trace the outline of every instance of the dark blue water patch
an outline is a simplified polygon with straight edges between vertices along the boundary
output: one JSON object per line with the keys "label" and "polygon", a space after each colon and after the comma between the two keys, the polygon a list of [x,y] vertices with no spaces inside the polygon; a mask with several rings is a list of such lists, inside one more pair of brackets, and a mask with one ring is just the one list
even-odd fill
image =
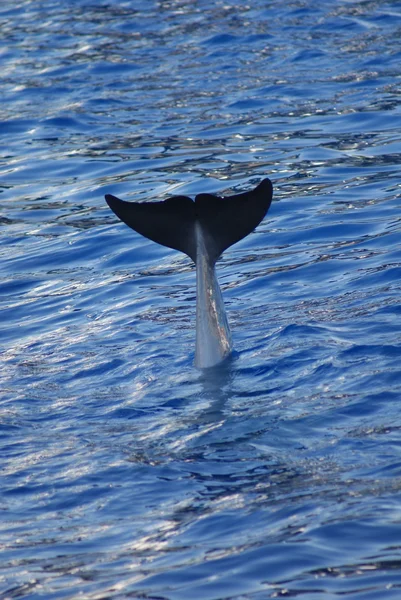
{"label": "dark blue water patch", "polygon": [[29,279],[25,278],[19,278],[17,279],[3,280],[0,290],[0,297],[7,297],[17,295],[22,295],[29,290],[38,285],[44,282],[44,280],[36,278]]}
{"label": "dark blue water patch", "polygon": [[394,283],[394,284],[398,285],[399,278],[401,271],[401,266],[382,265],[374,268],[363,270],[353,276],[352,280],[348,284],[349,287],[356,287],[360,289],[363,287],[369,287],[373,285],[381,285]]}
{"label": "dark blue water patch", "polygon": [[[87,488],[81,491],[73,488],[69,490],[65,489],[63,493],[57,497],[54,496],[49,498],[47,505],[47,509],[53,511],[70,511],[80,506],[84,507],[89,506],[95,502],[103,502],[107,501],[107,497],[112,493],[112,488],[98,485],[99,486],[83,486]],[[40,515],[42,511],[41,508],[33,505],[30,512],[34,515]],[[38,489],[33,489],[32,493],[38,493]],[[59,551],[63,551],[61,547]]]}
{"label": "dark blue water patch", "polygon": [[[390,479],[397,478],[398,480],[401,475],[401,463],[396,463],[386,466],[380,465],[379,467],[371,468],[366,469],[363,475],[374,478],[378,477],[383,478],[387,477]],[[399,447],[399,442],[395,444]]]}
{"label": "dark blue water patch", "polygon": [[[317,542],[324,543],[330,540],[330,545],[336,545],[345,552],[349,549],[352,553],[352,542],[354,535],[357,535],[359,540],[363,541],[365,548],[365,555],[369,556],[374,550],[376,538],[376,526],[373,520],[359,520],[355,519],[346,519],[341,523],[326,524],[322,525],[318,528],[310,530],[309,536]],[[381,524],[381,544],[388,546],[393,546],[397,544],[397,539],[400,533],[400,527],[394,523],[393,526]]]}
{"label": "dark blue water patch", "polygon": [[362,111],[358,111],[350,115],[340,115],[335,118],[335,125],[333,121],[332,126],[328,124],[327,130],[332,131],[336,130],[337,133],[358,132],[369,130],[370,131],[380,131],[391,130],[394,116],[389,113]]}
{"label": "dark blue water patch", "polygon": [[128,62],[101,62],[100,61],[93,64],[90,68],[90,72],[96,75],[108,74],[113,73],[123,74],[127,75],[131,72],[136,72],[144,67],[140,64]]}
{"label": "dark blue water patch", "polygon": [[389,306],[384,306],[377,309],[376,312],[377,315],[385,315],[393,316],[397,318],[401,315],[401,304],[396,303],[398,304],[392,304]]}
{"label": "dark blue water patch", "polygon": [[24,7],[20,6],[21,7],[16,7],[8,8],[10,7],[4,8],[3,6],[0,10],[0,14],[3,18],[19,16],[19,15],[24,14]]}
{"label": "dark blue water patch", "polygon": [[328,18],[313,27],[312,26],[312,30],[320,32],[328,31],[328,32],[332,33],[336,32],[337,34],[350,33],[350,32],[355,33],[357,32],[364,33],[369,27],[368,23],[364,24],[362,19],[345,18],[341,16],[336,16],[338,17]]}
{"label": "dark blue water patch", "polygon": [[63,130],[64,129],[72,129],[81,132],[91,127],[80,119],[75,118],[66,116],[59,116],[45,119],[41,121],[41,125],[45,128],[49,127]]}
{"label": "dark blue water patch", "polygon": [[58,82],[68,76],[75,76],[79,81],[80,74],[82,78],[82,64],[74,64],[59,63],[52,65],[47,69],[43,75],[44,78],[48,80],[50,84],[54,81]]}
{"label": "dark blue water patch", "polygon": [[132,21],[118,22],[115,23],[113,28],[118,31],[120,31],[125,34],[130,34],[138,32],[142,30],[142,25],[139,21],[133,20]]}
{"label": "dark blue water patch", "polygon": [[238,111],[257,109],[262,107],[266,104],[262,101],[257,100],[250,98],[245,100],[240,100],[231,104],[228,105],[228,108],[233,109],[240,110]]}
{"label": "dark blue water patch", "polygon": [[[381,393],[367,396],[361,401],[351,402],[346,406],[339,407],[336,412],[338,417],[343,416],[346,418],[350,417],[352,418],[359,419],[362,417],[372,417],[382,409],[382,404],[391,399],[392,393],[384,390]],[[397,397],[392,399],[398,401],[398,394],[393,394]]]}
{"label": "dark blue water patch", "polygon": [[[159,262],[168,257],[174,257],[174,251],[155,246],[146,240],[135,240],[138,244],[127,250],[123,251],[119,250],[121,248],[127,248],[127,238],[132,239],[133,233],[126,231],[119,236],[113,236],[108,246],[103,247],[103,256],[106,249],[111,254],[104,256],[105,266],[112,268],[116,268],[120,269],[129,268],[132,273],[139,266],[148,264],[149,266],[154,262]],[[145,286],[146,281],[142,278],[142,282]]]}
{"label": "dark blue water patch", "polygon": [[[312,228],[307,227],[294,229],[291,232],[285,231],[277,233],[272,239],[272,244],[278,245],[287,244],[295,244],[304,241],[310,244],[314,242],[325,241],[326,244],[340,241],[341,240],[358,240],[375,232],[378,228],[377,223],[351,223],[334,223],[327,225],[316,224],[316,226]],[[291,220],[295,220],[296,217],[290,215]],[[299,217],[299,220],[305,220],[304,216]],[[290,238],[292,236],[292,243]]]}
{"label": "dark blue water patch", "polygon": [[[282,288],[281,294],[286,286],[291,287],[295,285],[297,293],[304,298],[304,294],[311,297],[325,297],[328,291],[321,287],[323,283],[330,286],[334,293],[340,279],[344,278],[344,270],[347,266],[343,261],[338,261],[332,258],[323,260],[316,259],[302,265],[297,265],[263,274],[263,278],[254,280],[253,284],[247,284],[247,290],[256,289],[263,283],[271,290],[273,285],[277,294],[277,288]],[[352,261],[348,267],[352,268]]]}
{"label": "dark blue water patch", "polygon": [[145,414],[144,410],[140,409],[140,410],[134,408],[127,407],[123,408],[119,408],[109,413],[110,418],[113,419],[133,420],[142,418]]}
{"label": "dark blue water patch", "polygon": [[96,98],[92,98],[87,101],[85,105],[89,108],[92,107],[96,109],[97,107],[101,108],[105,107],[108,111],[114,105],[118,107],[125,106],[127,103],[122,100],[117,98],[103,97]]}
{"label": "dark blue water patch", "polygon": [[117,359],[113,359],[109,361],[102,364],[91,367],[78,371],[74,374],[73,379],[79,378],[77,379],[90,378],[94,377],[96,378],[101,376],[109,371],[117,369],[125,363],[121,360]]}
{"label": "dark blue water patch", "polygon": [[401,355],[401,345],[357,345],[343,351],[342,355],[346,360],[350,359],[361,360],[366,360],[366,358],[371,356],[376,357],[379,355],[390,358],[397,357]]}
{"label": "dark blue water patch", "polygon": [[204,40],[203,43],[205,45],[212,45],[230,44],[234,44],[238,41],[237,37],[231,34],[218,34]]}
{"label": "dark blue water patch", "polygon": [[0,135],[6,135],[25,132],[35,127],[37,123],[37,121],[27,119],[23,119],[13,119],[6,121],[0,122]]}
{"label": "dark blue water patch", "polygon": [[[4,324],[2,337],[3,343],[12,344],[18,343],[22,338],[29,337],[39,337],[52,334],[56,337],[62,334],[62,328],[83,322],[84,316],[79,309],[68,310],[65,308],[66,302],[66,298],[47,298],[45,295],[40,301],[23,304],[17,307],[13,306],[5,306],[2,310],[3,319],[9,319],[11,314],[15,314],[13,321],[5,321]],[[51,312],[44,314],[43,309],[48,303],[51,307]],[[46,379],[46,373],[42,376]],[[37,304],[34,309],[33,304]]]}
{"label": "dark blue water patch", "polygon": [[30,484],[32,485],[27,484],[23,485],[19,485],[13,488],[6,487],[2,489],[2,493],[6,496],[13,496],[17,497],[21,495],[26,495],[39,494],[46,491],[46,485]]}
{"label": "dark blue water patch", "polygon": [[56,82],[52,83],[50,81],[46,81],[46,85],[38,87],[27,87],[21,90],[14,91],[14,95],[10,96],[10,100],[16,103],[23,102],[26,98],[26,101],[47,102],[50,88],[53,99],[58,96],[63,96],[67,93],[69,93],[69,88],[65,86],[59,85]]}
{"label": "dark blue water patch", "polygon": [[350,82],[349,88],[357,89],[361,88],[365,96],[358,96],[362,101],[366,96],[367,91],[371,88],[379,85],[387,78],[383,75],[382,75],[376,71],[368,71],[364,78],[356,77],[354,82]]}
{"label": "dark blue water patch", "polygon": [[[394,48],[385,56],[376,56],[376,60],[371,59],[366,59],[363,63],[363,67],[367,69],[373,69],[381,66],[381,72],[388,77],[394,77],[397,66],[401,57],[401,53]],[[379,104],[383,106],[386,111],[387,106],[385,101]],[[396,102],[392,105],[395,109],[399,104],[399,102]]]}
{"label": "dark blue water patch", "polygon": [[[139,586],[137,585],[132,586],[132,591],[142,591],[153,590],[155,594],[159,593],[166,587],[172,590],[173,596],[177,600],[185,598],[188,593],[188,586],[192,587],[194,598],[205,600],[222,597],[226,592],[231,596],[238,593],[243,594],[248,590],[254,593],[263,590],[267,592],[270,586],[267,582],[263,585],[263,579],[273,577],[275,581],[291,578],[298,569],[314,568],[323,563],[319,560],[317,551],[308,550],[301,545],[288,543],[287,551],[294,555],[294,562],[285,566],[281,559],[282,550],[279,543],[273,543],[264,545],[258,549],[240,549],[237,555],[231,555],[220,558],[214,558],[213,553],[207,563],[194,564],[191,568],[177,568],[172,572],[165,567],[160,574],[144,578]],[[210,569],[216,574],[211,581],[207,574]],[[260,581],[259,585],[248,587],[252,581]],[[233,581],[231,572],[237,572],[237,578]]]}
{"label": "dark blue water patch", "polygon": [[252,43],[250,44],[261,42],[265,42],[273,39],[273,35],[268,33],[259,33],[255,34],[251,34],[243,38],[243,42],[246,43]]}
{"label": "dark blue water patch", "polygon": [[389,8],[385,7],[376,11],[372,16],[372,21],[376,24],[382,26],[386,26],[387,25],[391,27],[398,26],[400,22],[401,18],[401,14],[395,10],[392,10],[391,5]]}
{"label": "dark blue water patch", "polygon": [[323,51],[316,49],[305,49],[298,52],[291,60],[295,62],[299,62],[319,61],[326,55]]}

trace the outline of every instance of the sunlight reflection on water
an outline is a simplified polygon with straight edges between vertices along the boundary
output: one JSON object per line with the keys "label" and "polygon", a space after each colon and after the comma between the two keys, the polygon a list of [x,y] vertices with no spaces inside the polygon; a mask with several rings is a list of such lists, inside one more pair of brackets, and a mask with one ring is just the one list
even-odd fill
{"label": "sunlight reflection on water", "polygon": [[[1,398],[0,429],[2,458],[0,592],[5,598],[156,597],[166,599],[274,598],[280,596],[398,598],[400,583],[399,521],[400,247],[399,29],[401,16],[393,5],[377,2],[300,3],[160,2],[89,5],[81,0],[71,6],[23,1],[14,7],[0,7],[2,73],[0,218]],[[253,234],[227,251],[217,265],[236,350],[224,368],[207,375],[194,369],[195,271],[187,258],[135,235],[116,221],[102,198],[107,193],[134,200],[161,199],[173,194],[234,193],[251,188],[267,176],[274,180],[275,200],[266,219]]]}

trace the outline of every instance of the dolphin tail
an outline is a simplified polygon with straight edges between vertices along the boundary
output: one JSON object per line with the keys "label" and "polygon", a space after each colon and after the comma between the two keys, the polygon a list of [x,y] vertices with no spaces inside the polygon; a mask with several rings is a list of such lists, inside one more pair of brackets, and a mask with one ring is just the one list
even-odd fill
{"label": "dolphin tail", "polygon": [[142,235],[158,243],[185,253],[196,263],[197,259],[197,245],[196,224],[200,225],[205,242],[210,264],[213,265],[225,249],[251,233],[264,217],[270,206],[272,199],[272,183],[266,178],[252,191],[226,197],[221,197],[210,194],[198,194],[193,202],[188,196],[173,196],[162,202],[127,202],[109,194],[105,196],[106,202],[114,213],[127,225]]}

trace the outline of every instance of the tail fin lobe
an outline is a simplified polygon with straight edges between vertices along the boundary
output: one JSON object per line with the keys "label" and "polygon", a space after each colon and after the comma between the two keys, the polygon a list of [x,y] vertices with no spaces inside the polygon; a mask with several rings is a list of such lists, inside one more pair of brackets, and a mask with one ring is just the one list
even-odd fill
{"label": "tail fin lobe", "polygon": [[105,197],[107,203],[113,212],[128,226],[145,237],[157,243],[180,251],[188,255],[195,263],[196,257],[196,247],[194,231],[195,215],[195,203],[187,196],[175,196],[160,202],[147,202],[143,203],[123,201],[116,197],[109,194]]}
{"label": "tail fin lobe", "polygon": [[266,214],[272,202],[273,189],[270,180],[266,178],[252,191],[226,197],[219,197],[209,194],[198,194],[195,199],[197,215],[202,228],[213,247],[210,258],[214,263],[226,249],[251,233],[262,220]]}

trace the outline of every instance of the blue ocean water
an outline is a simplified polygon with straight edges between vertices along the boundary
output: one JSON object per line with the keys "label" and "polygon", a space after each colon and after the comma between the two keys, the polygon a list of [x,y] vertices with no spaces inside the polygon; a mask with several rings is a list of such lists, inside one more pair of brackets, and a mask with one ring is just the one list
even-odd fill
{"label": "blue ocean water", "polygon": [[[0,133],[0,345],[0,598],[64,599],[259,600],[270,598],[394,600],[401,598],[401,173],[401,5],[397,2],[350,0],[242,2],[231,0],[89,1],[20,0],[0,6],[1,60]],[[145,240],[117,221],[104,202],[105,192],[130,200],[160,200],[176,193],[193,195],[201,191],[229,194],[250,189],[268,175],[274,183],[274,202],[265,220],[252,235],[228,250],[217,264],[235,346],[234,358],[222,368],[207,373],[194,369],[195,271],[188,257]]]}

